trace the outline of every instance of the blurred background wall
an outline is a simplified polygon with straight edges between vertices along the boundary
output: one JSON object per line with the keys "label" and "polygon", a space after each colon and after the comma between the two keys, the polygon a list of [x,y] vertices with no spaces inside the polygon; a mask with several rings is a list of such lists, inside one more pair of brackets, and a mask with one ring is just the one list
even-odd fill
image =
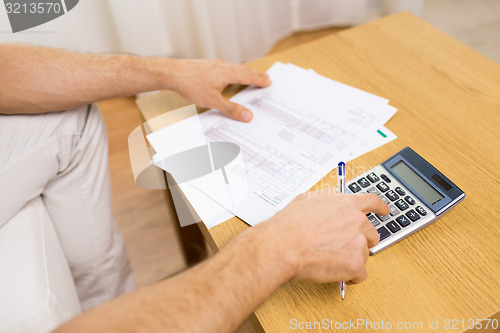
{"label": "blurred background wall", "polygon": [[79,4],[65,15],[43,25],[15,34],[11,32],[5,9],[0,5],[0,42],[21,42],[91,52],[124,52],[142,55],[157,55],[192,58],[205,57],[212,58],[216,57],[235,62],[243,62],[255,59],[266,54],[275,42],[295,32],[338,26],[342,27],[360,24],[398,11],[409,10],[464,43],[500,63],[500,0],[80,0]]}
{"label": "blurred background wall", "polygon": [[334,26],[350,26],[365,22],[376,13],[387,13],[403,10],[410,10],[419,15],[422,0],[139,0],[80,0],[78,6],[60,18],[29,30],[12,34],[5,10],[0,9],[0,42],[25,42],[33,44],[65,48],[79,51],[102,52],[124,52],[142,55],[159,55],[192,58],[204,57],[211,58],[216,57],[235,62],[245,62],[265,55],[274,43],[280,39],[295,32]]}

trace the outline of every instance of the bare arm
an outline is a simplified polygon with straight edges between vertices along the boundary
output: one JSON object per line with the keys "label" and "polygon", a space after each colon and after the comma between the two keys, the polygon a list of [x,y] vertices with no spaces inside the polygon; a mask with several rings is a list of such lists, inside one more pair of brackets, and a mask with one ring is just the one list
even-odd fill
{"label": "bare arm", "polygon": [[291,279],[325,282],[345,280],[359,283],[366,279],[365,263],[368,259],[369,248],[378,242],[378,234],[364,214],[370,210],[384,215],[389,213],[387,205],[374,194],[354,195],[320,194],[314,193],[312,198],[308,194],[300,196],[285,209],[270,220],[247,230],[233,240],[218,254],[188,271],[153,286],[141,289],[88,311],[59,328],[58,332],[231,332],[280,285]]}
{"label": "bare arm", "polygon": [[168,89],[176,90],[196,104],[203,107],[214,107],[237,119],[249,121],[252,117],[243,117],[243,112],[248,110],[240,105],[232,103],[223,98],[220,93],[227,85],[235,83],[268,86],[270,82],[266,74],[258,72],[242,65],[231,64],[218,60],[188,60],[159,57],[140,57],[128,55],[103,55],[87,54],[51,48],[12,44],[0,44],[0,113],[12,114],[21,113],[40,113],[63,110],[110,98],[133,95],[141,92]]}

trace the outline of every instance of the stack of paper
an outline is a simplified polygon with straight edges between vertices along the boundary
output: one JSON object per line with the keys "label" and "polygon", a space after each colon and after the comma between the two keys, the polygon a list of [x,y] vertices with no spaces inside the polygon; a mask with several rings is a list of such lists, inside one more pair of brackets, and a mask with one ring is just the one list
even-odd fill
{"label": "stack of paper", "polygon": [[[207,111],[199,116],[206,140],[210,142],[231,142],[240,146],[243,164],[228,165],[224,170],[226,183],[245,183],[245,196],[238,195],[239,200],[221,202],[214,193],[213,182],[199,180],[195,183],[186,182],[179,185],[202,220],[211,227],[236,215],[249,224],[254,225],[268,219],[294,199],[297,195],[306,191],[317,183],[341,161],[347,162],[396,138],[384,125],[397,110],[388,104],[388,100],[332,80],[317,74],[311,69],[306,70],[291,64],[276,63],[268,72],[273,84],[269,87],[261,89],[250,86],[230,99],[249,108],[254,114],[253,120],[246,124],[228,118],[216,110]],[[165,155],[157,133],[152,133],[156,136],[153,147],[156,151]]]}

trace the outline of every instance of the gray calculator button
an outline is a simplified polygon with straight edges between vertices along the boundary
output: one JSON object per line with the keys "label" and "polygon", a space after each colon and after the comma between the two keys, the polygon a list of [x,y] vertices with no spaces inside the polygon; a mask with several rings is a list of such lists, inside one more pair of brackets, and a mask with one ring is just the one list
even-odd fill
{"label": "gray calculator button", "polygon": [[372,223],[373,226],[377,226],[381,223],[380,222],[374,215],[370,215],[369,217],[368,215],[368,219],[370,223]]}
{"label": "gray calculator button", "polygon": [[420,217],[413,209],[409,211],[405,214],[412,222],[413,222],[417,221]]}
{"label": "gray calculator button", "polygon": [[378,231],[380,237],[380,241],[381,241],[390,236],[392,234],[383,226],[378,229],[377,228],[377,233]]}
{"label": "gray calculator button", "polygon": [[415,200],[411,197],[410,196],[406,196],[405,199],[405,200],[408,204],[413,205],[415,204]]}
{"label": "gray calculator button", "polygon": [[392,190],[391,190],[386,193],[386,197],[392,201],[395,201],[399,199],[399,196]]}
{"label": "gray calculator button", "polygon": [[348,187],[352,192],[353,193],[359,192],[361,189],[361,188],[358,184],[353,182],[349,185],[348,186]]}
{"label": "gray calculator button", "polygon": [[400,216],[396,218],[396,220],[402,227],[406,227],[406,226],[410,225],[410,220],[404,215],[400,215]]}
{"label": "gray calculator button", "polygon": [[377,217],[383,222],[384,222],[390,219],[390,215],[381,216],[381,215],[376,214]]}
{"label": "gray calculator button", "polygon": [[396,233],[397,231],[401,230],[401,228],[395,221],[391,221],[386,224],[386,225],[392,233]]}
{"label": "gray calculator button", "polygon": [[368,189],[367,188],[367,193],[374,193],[378,195],[379,195],[382,193],[375,188],[376,187],[372,187]]}
{"label": "gray calculator button", "polygon": [[393,216],[398,215],[400,212],[400,210],[396,207],[393,205],[389,205],[390,211],[390,215]]}
{"label": "gray calculator button", "polygon": [[396,187],[395,189],[396,193],[402,196],[404,196],[406,194],[404,190],[400,187]]}
{"label": "gray calculator button", "polygon": [[373,172],[369,174],[368,173],[367,178],[373,183],[377,182],[381,179]]}
{"label": "gray calculator button", "polygon": [[387,187],[387,184],[383,182],[382,182],[378,184],[377,183],[377,187],[381,192],[385,192],[389,190],[390,189],[388,185]]}
{"label": "gray calculator button", "polygon": [[364,178],[359,179],[357,182],[361,187],[365,188],[369,186],[370,184],[370,183],[367,179],[363,177]]}
{"label": "gray calculator button", "polygon": [[383,197],[381,197],[383,201],[387,204],[390,204],[392,202],[390,200],[382,196]]}
{"label": "gray calculator button", "polygon": [[380,176],[385,182],[390,183],[391,183],[391,179],[387,176],[385,174],[381,174],[381,176]]}
{"label": "gray calculator button", "polygon": [[415,208],[416,210],[420,215],[424,216],[428,213],[420,206],[418,206]]}
{"label": "gray calculator button", "polygon": [[400,199],[396,201],[395,204],[400,210],[405,210],[409,208],[409,205],[402,199]]}

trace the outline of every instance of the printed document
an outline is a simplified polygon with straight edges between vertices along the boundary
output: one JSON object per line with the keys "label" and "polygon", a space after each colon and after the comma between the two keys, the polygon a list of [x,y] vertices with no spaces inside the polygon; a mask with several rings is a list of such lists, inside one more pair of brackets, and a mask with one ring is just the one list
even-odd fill
{"label": "printed document", "polygon": [[199,215],[209,227],[226,220],[234,214],[250,225],[254,225],[268,219],[292,201],[297,195],[310,189],[341,161],[349,161],[392,140],[397,137],[383,126],[395,113],[396,109],[388,105],[388,100],[332,80],[305,69],[289,64],[276,63],[268,72],[273,83],[267,88],[248,87],[233,97],[232,101],[243,105],[254,113],[252,122],[244,123],[230,119],[217,110],[210,110],[198,116],[206,139],[210,142],[230,142],[239,146],[243,163],[224,168],[229,180],[242,179],[246,184],[246,196],[233,205],[217,200],[210,182],[183,183],[178,184]]}

